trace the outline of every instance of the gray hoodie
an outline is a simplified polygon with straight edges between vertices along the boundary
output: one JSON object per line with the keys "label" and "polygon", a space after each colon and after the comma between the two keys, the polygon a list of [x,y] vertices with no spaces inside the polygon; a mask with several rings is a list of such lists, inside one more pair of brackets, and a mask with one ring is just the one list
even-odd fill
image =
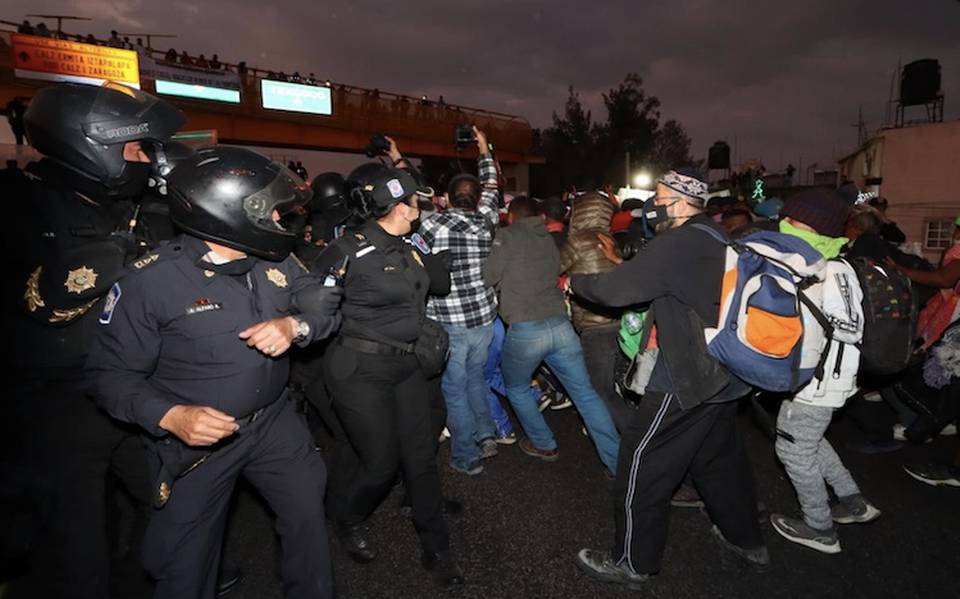
{"label": "gray hoodie", "polygon": [[519,219],[509,226],[498,230],[491,251],[483,267],[484,284],[497,288],[500,298],[500,315],[507,324],[542,320],[555,316],[567,316],[562,292],[557,286],[557,280],[560,273],[560,254],[540,216]]}

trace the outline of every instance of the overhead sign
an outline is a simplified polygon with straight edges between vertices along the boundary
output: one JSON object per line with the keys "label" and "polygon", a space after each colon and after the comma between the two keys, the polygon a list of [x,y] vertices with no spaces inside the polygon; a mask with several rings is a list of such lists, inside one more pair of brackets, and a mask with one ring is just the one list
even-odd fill
{"label": "overhead sign", "polygon": [[99,85],[107,81],[115,82],[138,88],[140,84],[138,57],[136,51],[23,34],[12,33],[12,41],[15,75],[24,78],[81,83]]}
{"label": "overhead sign", "polygon": [[235,72],[221,69],[212,69],[187,65],[180,65],[164,61],[155,60],[151,57],[145,56],[140,59],[140,74],[144,79],[164,80],[184,84],[234,90],[239,92],[241,88],[239,75]]}
{"label": "overhead sign", "polygon": [[174,95],[182,97],[238,104],[240,103],[240,92],[237,90],[226,89],[201,85],[187,84],[159,79],[155,81],[155,89],[158,94]]}
{"label": "overhead sign", "polygon": [[305,85],[265,79],[261,79],[261,96],[263,108],[323,115],[332,115],[331,91],[329,87]]}

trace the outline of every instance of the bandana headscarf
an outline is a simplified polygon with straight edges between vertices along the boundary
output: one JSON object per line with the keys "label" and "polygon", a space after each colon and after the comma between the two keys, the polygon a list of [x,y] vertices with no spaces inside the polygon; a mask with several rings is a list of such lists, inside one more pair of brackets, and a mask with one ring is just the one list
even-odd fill
{"label": "bandana headscarf", "polygon": [[681,194],[690,198],[701,206],[706,204],[708,193],[708,187],[706,183],[695,176],[691,174],[684,174],[675,170],[671,170],[661,176],[658,182]]}

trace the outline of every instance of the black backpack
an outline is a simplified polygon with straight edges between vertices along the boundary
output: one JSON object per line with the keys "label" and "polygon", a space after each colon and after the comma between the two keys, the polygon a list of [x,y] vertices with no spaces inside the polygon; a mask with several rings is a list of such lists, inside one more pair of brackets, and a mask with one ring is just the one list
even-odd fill
{"label": "black backpack", "polygon": [[858,257],[847,259],[857,274],[863,293],[864,334],[861,344],[861,372],[879,376],[895,374],[905,369],[910,361],[913,350],[917,318],[917,305],[913,297],[913,290],[910,279],[897,269],[880,264],[870,258]]}

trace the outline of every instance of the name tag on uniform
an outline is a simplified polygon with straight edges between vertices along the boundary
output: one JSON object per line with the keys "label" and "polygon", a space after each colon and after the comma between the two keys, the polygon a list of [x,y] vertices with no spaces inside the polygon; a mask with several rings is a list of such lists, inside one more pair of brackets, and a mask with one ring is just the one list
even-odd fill
{"label": "name tag on uniform", "polygon": [[193,305],[187,307],[185,311],[186,315],[192,315],[200,313],[218,310],[222,310],[222,304],[219,302],[213,302],[205,298],[201,298],[196,300]]}
{"label": "name tag on uniform", "polygon": [[356,258],[360,258],[376,250],[375,246],[372,245],[359,250],[355,255]]}

